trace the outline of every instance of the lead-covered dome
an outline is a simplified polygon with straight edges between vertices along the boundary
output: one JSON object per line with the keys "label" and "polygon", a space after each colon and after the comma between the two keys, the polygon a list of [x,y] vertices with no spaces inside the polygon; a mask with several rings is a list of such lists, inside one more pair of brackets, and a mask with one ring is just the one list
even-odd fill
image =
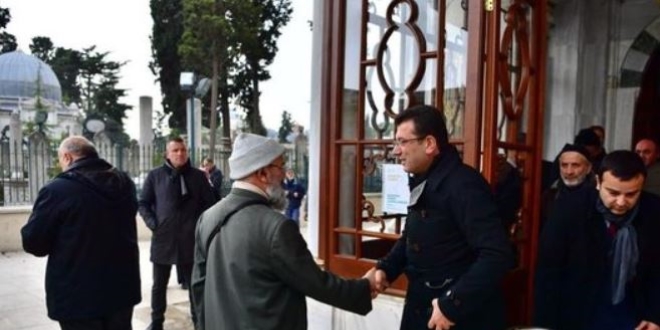
{"label": "lead-covered dome", "polygon": [[37,96],[37,91],[40,90],[40,96],[45,99],[61,102],[61,86],[55,74],[49,65],[34,56],[26,54],[19,50],[0,55],[0,97],[21,98],[33,98]]}

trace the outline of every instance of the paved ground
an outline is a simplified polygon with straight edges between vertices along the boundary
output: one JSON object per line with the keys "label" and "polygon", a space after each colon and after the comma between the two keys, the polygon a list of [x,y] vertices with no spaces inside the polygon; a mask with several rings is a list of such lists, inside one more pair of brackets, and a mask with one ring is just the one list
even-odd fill
{"label": "paved ground", "polygon": [[[24,252],[0,253],[0,330],[60,330],[58,323],[48,318],[45,303],[44,278],[46,262],[47,258],[38,258]],[[192,330],[193,326],[189,316],[188,292],[182,289],[176,282],[175,270],[173,267],[168,290],[168,306],[165,326],[165,330]],[[133,326],[134,330],[141,330],[146,328],[150,322],[150,292],[152,281],[152,265],[149,261],[149,250],[150,242],[140,242],[140,255],[142,290],[142,302],[134,309]],[[308,300],[308,317],[311,329],[329,329],[324,315],[328,315],[329,307],[312,300]]]}

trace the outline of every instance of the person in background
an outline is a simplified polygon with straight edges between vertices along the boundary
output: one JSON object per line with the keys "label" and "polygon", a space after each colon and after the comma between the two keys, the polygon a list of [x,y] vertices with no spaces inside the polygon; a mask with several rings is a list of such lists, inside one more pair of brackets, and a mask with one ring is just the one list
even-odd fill
{"label": "person in background", "polygon": [[26,252],[39,256],[48,256],[45,284],[48,313],[50,318],[59,321],[62,330],[89,329],[130,329],[134,306],[141,301],[139,254],[136,223],[137,201],[135,185],[130,177],[99,157],[94,145],[82,136],[72,136],[63,140],[58,149],[58,161],[63,171],[40,190],[27,223],[21,230],[23,247]]}
{"label": "person in background", "polygon": [[286,170],[286,176],[283,181],[283,187],[286,193],[286,197],[288,201],[285,212],[285,216],[290,219],[294,221],[300,227],[300,210],[302,201],[305,195],[305,189],[296,177],[294,170],[290,168]]}
{"label": "person in background", "polygon": [[592,128],[585,128],[580,130],[576,136],[575,136],[573,144],[584,147],[589,154],[589,159],[592,164],[592,169],[596,172],[606,154],[602,144],[601,138],[599,136]]}
{"label": "person in background", "polygon": [[[139,201],[139,212],[148,228],[152,230],[151,251],[150,259],[153,264],[153,281],[151,301],[152,312],[151,316],[152,322],[148,329],[157,330],[162,330],[167,306],[166,293],[172,266],[180,267],[184,283],[190,283],[193,262],[194,240],[194,229],[200,214],[216,202],[209,183],[204,172],[191,166],[186,146],[182,138],[176,137],[169,140],[166,147],[165,164],[149,172],[144,184]],[[195,323],[195,314],[191,306],[191,313]]]}
{"label": "person in background", "polygon": [[314,260],[298,227],[281,213],[287,198],[281,185],[284,178],[284,148],[275,141],[259,135],[241,133],[235,140],[229,162],[230,178],[235,181],[228,195],[204,213],[198,223],[195,235],[195,263],[191,290],[198,321],[198,330],[229,329],[275,329],[298,330],[307,329],[306,296],[346,310],[364,315],[372,309],[371,300],[375,287],[368,279],[343,279],[319,268]]}
{"label": "person in background", "polygon": [[407,293],[400,328],[405,329],[422,329],[501,330],[506,328],[503,294],[501,290],[501,282],[505,275],[514,265],[514,256],[489,185],[478,171],[464,164],[455,148],[449,144],[447,131],[442,113],[434,107],[421,105],[409,108],[398,115],[395,120],[396,129],[393,154],[400,162],[406,172],[412,174],[410,182],[410,198],[404,231],[390,252],[383,258],[365,276],[373,276],[377,288],[382,290],[404,273],[408,280]]}
{"label": "person in background", "polygon": [[608,153],[597,173],[597,188],[580,190],[557,200],[548,220],[543,229],[539,243],[534,295],[534,325],[542,328],[569,330],[620,330],[625,329],[648,330],[660,330],[660,220],[660,197],[642,191],[646,174],[646,169],[641,159],[632,151],[620,150]]}
{"label": "person in background", "polygon": [[209,157],[205,157],[202,163],[202,167],[207,174],[210,183],[213,189],[214,194],[216,198],[216,200],[220,200],[222,197],[223,175],[222,171],[215,166],[213,159]]}
{"label": "person in background", "polygon": [[560,178],[553,183],[550,188],[543,192],[541,199],[541,229],[547,220],[556,200],[563,196],[582,189],[594,189],[595,185],[595,179],[593,175],[591,162],[589,160],[589,154],[585,148],[579,145],[565,144],[557,157],[557,162],[560,174]]}
{"label": "person in background", "polygon": [[647,169],[647,176],[645,181],[644,190],[660,196],[660,150],[658,149],[658,145],[653,139],[642,139],[635,145],[635,151],[642,159]]}

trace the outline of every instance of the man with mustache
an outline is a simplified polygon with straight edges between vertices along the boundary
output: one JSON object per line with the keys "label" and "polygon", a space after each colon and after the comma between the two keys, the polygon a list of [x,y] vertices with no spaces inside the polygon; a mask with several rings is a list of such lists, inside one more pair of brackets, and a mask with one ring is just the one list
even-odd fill
{"label": "man with mustache", "polygon": [[203,214],[198,223],[195,234],[195,261],[193,271],[192,293],[199,329],[307,329],[306,296],[337,307],[363,315],[371,310],[371,294],[375,289],[368,279],[343,279],[320,269],[309,251],[296,223],[286,218],[282,213],[287,201],[282,182],[285,176],[285,149],[275,141],[258,135],[243,133],[236,138],[229,161],[230,177],[235,181],[229,194]]}

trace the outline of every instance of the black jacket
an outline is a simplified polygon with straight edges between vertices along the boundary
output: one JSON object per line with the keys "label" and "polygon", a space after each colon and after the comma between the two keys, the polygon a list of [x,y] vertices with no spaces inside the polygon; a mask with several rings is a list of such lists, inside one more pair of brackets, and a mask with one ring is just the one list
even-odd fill
{"label": "black jacket", "polygon": [[390,283],[405,271],[409,284],[401,328],[407,329],[426,324],[430,316],[431,301],[438,297],[441,310],[456,325],[453,330],[476,329],[503,329],[505,316],[500,286],[502,278],[513,265],[512,250],[498,215],[498,210],[492,196],[490,188],[479,172],[462,163],[454,147],[447,147],[436,160],[427,174],[415,180],[416,185],[427,179],[422,194],[418,200],[410,206],[404,232],[388,255],[378,262],[378,268],[383,269]]}
{"label": "black jacket", "polygon": [[119,171],[103,160],[96,158],[77,160],[69,170],[59,175],[40,190],[28,222],[21,230],[24,250],[37,256],[49,256],[46,271],[46,300],[49,317],[56,320],[69,320],[101,317],[135,305],[141,301],[139,259],[136,225],[137,202],[134,184],[126,174]]}
{"label": "black jacket", "polygon": [[[208,180],[203,171],[192,167],[188,163],[182,169],[176,170],[167,163],[160,167],[153,170],[147,175],[139,201],[139,212],[145,223],[152,230],[151,253],[150,259],[153,263],[162,264],[193,264],[194,236],[194,230],[199,216],[208,208],[215,203],[215,198]],[[182,191],[182,177],[186,192]]]}
{"label": "black jacket", "polygon": [[[570,330],[586,329],[594,314],[605,278],[610,271],[606,227],[602,216],[596,210],[596,201],[598,197],[597,189],[584,189],[557,200],[549,219],[541,234],[538,253],[538,262],[535,280],[535,302],[534,325],[553,329]],[[657,217],[660,213],[660,198],[644,192],[640,198],[640,208],[633,222],[638,236],[638,245],[640,256],[636,277],[626,291],[626,295],[632,295],[635,306],[635,312],[640,320],[646,320],[660,325],[660,222]]]}

